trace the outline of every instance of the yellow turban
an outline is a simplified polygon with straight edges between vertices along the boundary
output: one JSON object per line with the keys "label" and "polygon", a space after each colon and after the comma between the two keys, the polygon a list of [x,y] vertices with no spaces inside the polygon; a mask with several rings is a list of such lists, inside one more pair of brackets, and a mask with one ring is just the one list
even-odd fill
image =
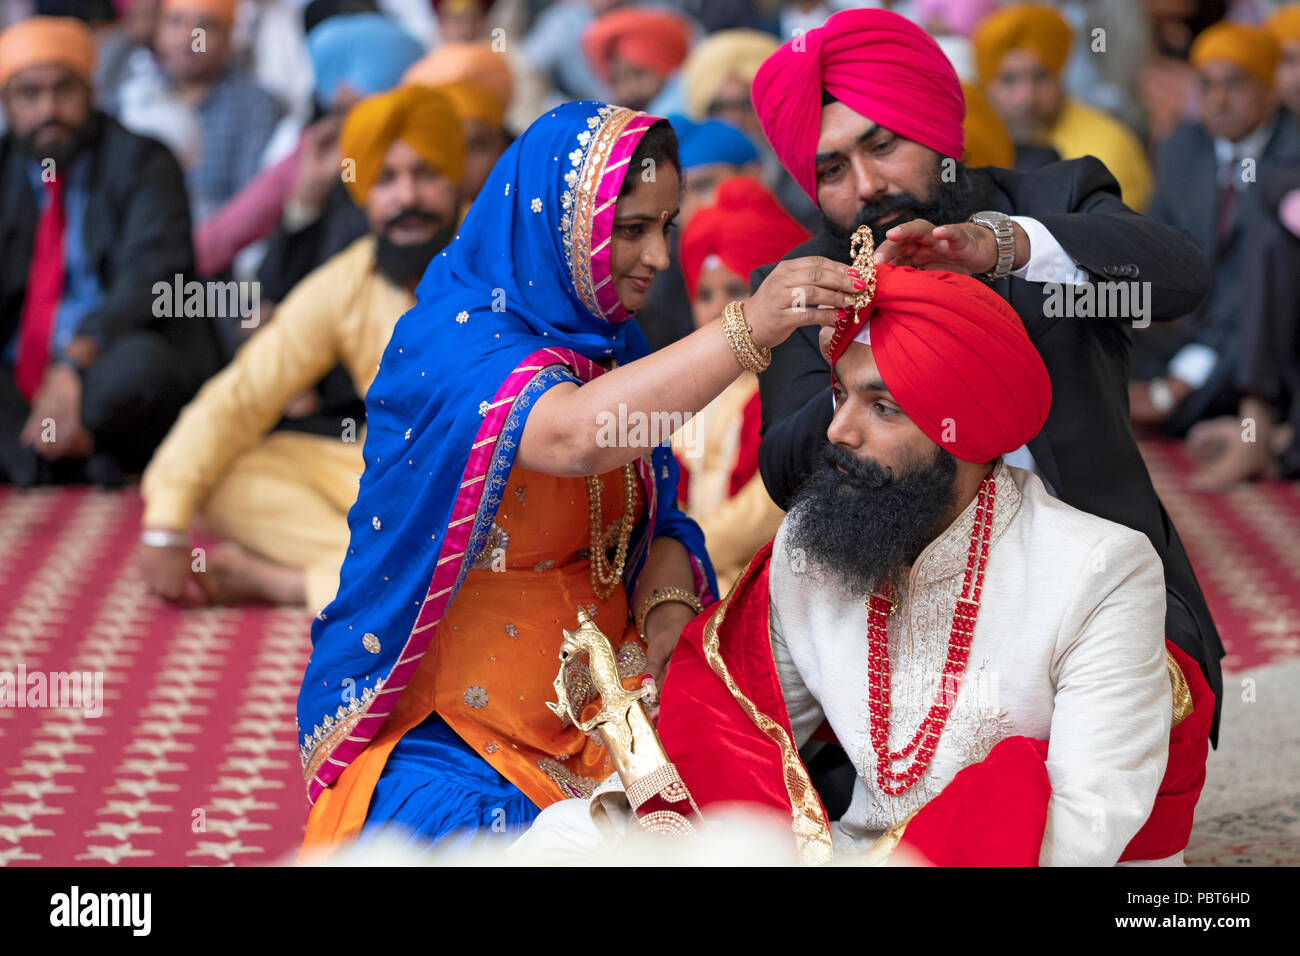
{"label": "yellow turban", "polygon": [[963,123],[965,150],[964,164],[972,167],[991,166],[1013,169],[1015,158],[1015,147],[1005,125],[979,88],[963,81],[962,88],[966,103],[966,113]]}
{"label": "yellow turban", "polygon": [[1266,28],[1233,22],[1224,21],[1209,27],[1198,35],[1191,48],[1189,59],[1192,65],[1199,68],[1212,61],[1227,61],[1252,74],[1271,88],[1281,52],[1279,43]]}
{"label": "yellow turban", "polygon": [[489,42],[451,42],[442,44],[410,67],[403,77],[402,83],[436,87],[467,80],[485,88],[500,101],[503,113],[510,103],[513,92],[513,78],[505,54],[494,52]]}
{"label": "yellow turban", "polygon": [[1054,75],[1059,74],[1068,56],[1072,35],[1069,25],[1055,9],[1035,4],[1023,4],[1002,9],[981,21],[972,37],[977,69],[981,84],[987,86],[996,76],[1002,60],[1010,51],[1023,49],[1030,52]]}
{"label": "yellow turban", "polygon": [[5,85],[17,72],[36,65],[59,64],[69,68],[84,80],[90,81],[95,67],[95,46],[92,31],[82,20],[70,17],[35,16],[21,21],[0,32],[0,86]]}
{"label": "yellow turban", "polygon": [[1267,28],[1280,44],[1285,44],[1300,41],[1300,3],[1290,3],[1278,8],[1267,24]]}
{"label": "yellow turban", "polygon": [[488,88],[479,83],[468,80],[437,84],[433,84],[420,77],[416,64],[404,75],[401,85],[418,85],[435,88],[449,99],[461,119],[472,119],[496,128],[504,128],[505,104]]}
{"label": "yellow turban", "polygon": [[344,121],[339,140],[340,152],[344,161],[353,160],[353,176],[345,178],[345,183],[356,204],[363,205],[383,166],[385,157],[392,144],[399,139],[408,144],[434,169],[458,183],[462,179],[465,147],[461,121],[450,100],[439,91],[419,85],[408,85],[362,100],[349,111]]}
{"label": "yellow turban", "polygon": [[218,22],[228,26],[234,23],[238,4],[238,0],[163,0],[161,11],[182,10],[188,12],[206,15]]}
{"label": "yellow turban", "polygon": [[682,74],[688,115],[695,119],[705,119],[709,106],[726,80],[733,77],[742,81],[748,90],[761,64],[779,48],[780,42],[770,34],[748,29],[731,29],[714,33],[696,46],[685,61]]}

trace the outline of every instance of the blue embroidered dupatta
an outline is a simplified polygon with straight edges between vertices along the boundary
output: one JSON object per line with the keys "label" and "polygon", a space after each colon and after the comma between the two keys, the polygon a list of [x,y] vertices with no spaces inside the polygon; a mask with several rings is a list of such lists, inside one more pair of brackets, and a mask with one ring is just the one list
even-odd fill
{"label": "blue embroidered dupatta", "polygon": [[[313,802],[377,733],[437,632],[438,625],[487,538],[531,407],[545,390],[566,380],[582,384],[603,372],[597,361],[611,356],[623,365],[650,352],[643,333],[617,299],[608,267],[615,202],[636,143],[657,117],[592,102],[564,104],[535,122],[501,157],[453,242],[431,262],[417,290],[417,304],[398,321],[366,398],[368,424],[359,494],[348,516],[350,542],[335,599],[312,622],[312,652],[299,695],[297,725],[309,800]],[[691,554],[697,592],[707,604],[718,589],[699,528],[675,507],[678,467],[666,444],[643,456],[638,466],[648,505],[632,536],[625,586],[633,589],[654,535],[664,534],[681,541]]]}

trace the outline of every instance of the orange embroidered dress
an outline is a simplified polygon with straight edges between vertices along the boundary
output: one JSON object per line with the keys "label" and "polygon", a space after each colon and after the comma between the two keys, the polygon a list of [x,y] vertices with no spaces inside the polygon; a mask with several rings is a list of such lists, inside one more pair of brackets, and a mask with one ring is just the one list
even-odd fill
{"label": "orange embroidered dress", "polygon": [[[645,650],[628,618],[627,593],[621,583],[602,601],[591,581],[589,503],[586,481],[514,469],[484,551],[472,567],[443,620],[432,653],[426,654],[395,708],[371,743],[312,807],[304,848],[324,848],[358,835],[365,821],[372,794],[390,753],[402,736],[436,712],[472,749],[541,808],[563,798],[583,796],[614,770],[602,748],[571,724],[563,725],[544,704],[555,699],[554,682],[563,628],[577,628],[576,609],[584,606],[615,645],[620,672],[632,688],[646,667]],[[618,523],[625,503],[620,471],[602,475],[602,529]],[[637,490],[636,518],[644,513],[644,494]],[[571,680],[582,680],[582,665],[571,666]]]}

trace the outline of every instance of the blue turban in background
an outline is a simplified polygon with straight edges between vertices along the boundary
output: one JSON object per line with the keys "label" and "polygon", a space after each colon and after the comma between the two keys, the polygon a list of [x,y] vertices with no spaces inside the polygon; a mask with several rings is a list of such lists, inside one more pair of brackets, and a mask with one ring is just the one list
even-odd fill
{"label": "blue turban in background", "polygon": [[318,103],[325,108],[332,106],[341,84],[346,83],[365,97],[385,92],[397,86],[404,72],[426,52],[421,44],[384,15],[376,13],[357,13],[330,17],[312,29],[307,37],[308,50],[315,74],[314,94]]}
{"label": "blue turban in background", "polygon": [[752,141],[739,129],[721,120],[709,120],[697,122],[679,114],[668,117],[678,137],[679,157],[684,171],[700,166],[723,163],[739,166],[760,160],[759,151]]}

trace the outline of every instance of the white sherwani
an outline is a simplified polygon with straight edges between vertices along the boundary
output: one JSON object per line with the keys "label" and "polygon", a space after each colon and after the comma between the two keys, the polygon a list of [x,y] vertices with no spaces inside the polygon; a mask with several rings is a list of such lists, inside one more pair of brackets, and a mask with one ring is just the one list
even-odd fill
{"label": "white sherwani", "polygon": [[[863,594],[847,592],[832,575],[824,575],[787,546],[788,521],[776,535],[769,578],[773,653],[798,747],[803,745],[825,718],[859,773],[850,807],[833,828],[837,850],[864,850],[885,830],[937,795],[959,770],[983,759],[998,741],[1014,734],[1050,740],[1046,767],[1052,788],[1040,865],[1113,865],[1151,812],[1166,764],[1173,705],[1164,646],[1165,589],[1161,562],[1144,534],[1082,512],[1051,497],[1034,474],[1000,463],[991,542],[979,612],[963,682],[929,767],[916,784],[899,796],[885,795],[876,782],[876,755],[869,741],[867,615]],[[949,631],[964,572],[974,516],[973,504],[919,555],[888,622],[891,671],[890,750],[908,744],[932,702],[946,656]],[[910,761],[898,761],[891,769],[904,770]]]}

